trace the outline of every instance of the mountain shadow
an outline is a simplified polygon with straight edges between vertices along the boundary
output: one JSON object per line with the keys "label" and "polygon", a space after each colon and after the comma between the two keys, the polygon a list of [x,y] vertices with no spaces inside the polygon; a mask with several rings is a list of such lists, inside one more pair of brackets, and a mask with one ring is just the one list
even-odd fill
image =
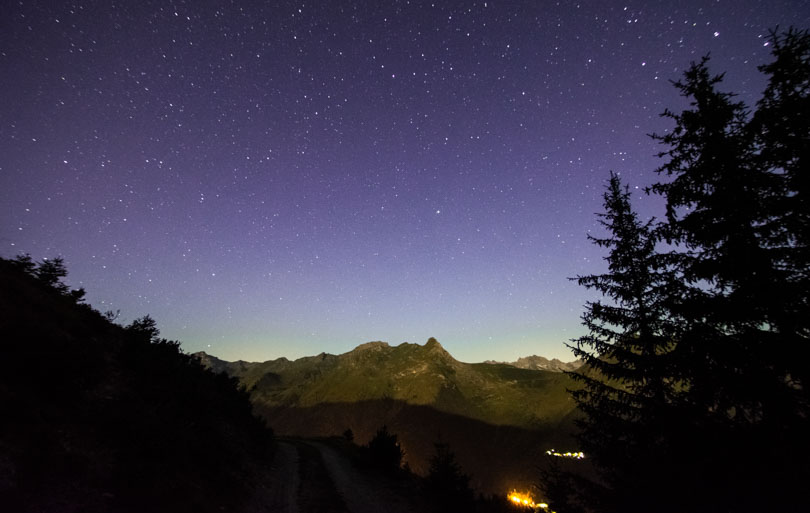
{"label": "mountain shadow", "polygon": [[[378,399],[353,402],[323,403],[307,407],[271,406],[255,403],[255,411],[270,421],[272,427],[278,435],[309,437],[339,436],[350,428],[357,444],[366,444],[383,424],[389,431],[398,435],[405,461],[412,471],[423,476],[428,474],[431,457],[435,451],[435,441],[440,439],[452,447],[462,469],[471,476],[470,485],[481,493],[504,494],[513,488],[527,489],[537,481],[539,465],[543,464],[545,451],[552,448],[565,448],[574,447],[570,429],[549,428],[544,430],[531,430],[513,426],[495,425],[460,415],[444,412],[430,406],[409,404],[405,401],[390,399]],[[571,426],[573,422],[568,419],[563,424]]]}

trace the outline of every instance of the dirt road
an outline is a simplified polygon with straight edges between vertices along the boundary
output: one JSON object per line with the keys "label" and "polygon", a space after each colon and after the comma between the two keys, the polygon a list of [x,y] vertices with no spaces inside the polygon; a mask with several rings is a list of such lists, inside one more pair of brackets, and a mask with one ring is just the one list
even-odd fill
{"label": "dirt road", "polygon": [[373,473],[358,471],[349,459],[324,443],[292,439],[285,439],[278,442],[278,448],[273,465],[273,480],[263,491],[252,510],[291,513],[375,513],[384,511],[391,513],[410,513],[420,511],[413,502],[413,498],[394,481]]}
{"label": "dirt road", "polygon": [[417,510],[412,502],[413,497],[406,493],[393,482],[378,475],[360,472],[353,466],[349,460],[330,447],[318,442],[310,442],[311,446],[317,448],[333,482],[348,507],[348,511],[352,513],[374,513],[378,512],[397,513],[409,513]]}

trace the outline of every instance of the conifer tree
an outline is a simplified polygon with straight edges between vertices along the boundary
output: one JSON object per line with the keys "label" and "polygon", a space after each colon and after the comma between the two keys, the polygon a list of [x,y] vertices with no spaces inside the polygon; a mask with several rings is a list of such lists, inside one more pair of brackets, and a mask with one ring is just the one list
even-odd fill
{"label": "conifer tree", "polygon": [[9,261],[11,265],[15,266],[23,272],[38,279],[43,284],[58,291],[62,295],[70,298],[76,302],[81,302],[86,292],[82,288],[72,290],[61,281],[68,275],[63,258],[59,257],[51,259],[45,259],[39,263],[34,262],[30,255],[26,254],[22,254]]}
{"label": "conifer tree", "polygon": [[769,82],[751,123],[751,128],[758,150],[756,165],[769,171],[779,180],[780,188],[770,207],[774,213],[769,225],[770,235],[767,243],[779,251],[779,264],[785,271],[785,280],[779,284],[779,293],[771,304],[773,310],[767,321],[781,337],[785,350],[779,352],[783,357],[777,363],[796,385],[794,388],[804,391],[804,404],[807,408],[810,367],[806,363],[810,358],[810,301],[808,297],[810,290],[810,32],[791,29],[782,34],[772,31],[770,37],[775,61],[758,68],[769,76]]}
{"label": "conifer tree", "polygon": [[472,491],[469,486],[470,477],[464,473],[448,443],[440,441],[434,443],[434,452],[429,461],[429,469],[425,481],[427,492],[436,504],[443,506],[440,510],[460,509],[471,504],[473,499]]}
{"label": "conifer tree", "polygon": [[607,488],[603,492],[599,507],[603,510],[646,511],[666,498],[667,490],[661,486],[662,476],[650,472],[650,467],[667,452],[671,441],[668,423],[676,396],[671,369],[672,336],[666,313],[667,288],[672,281],[660,264],[652,220],[643,223],[631,208],[629,191],[612,172],[604,198],[605,213],[600,214],[600,223],[610,232],[607,238],[588,237],[592,242],[608,250],[608,273],[576,277],[579,284],[601,293],[607,299],[588,303],[582,320],[590,333],[579,338],[571,348],[590,370],[571,374],[584,387],[571,393],[585,417],[579,424],[582,448],[597,468]]}
{"label": "conifer tree", "polygon": [[378,429],[375,435],[369,442],[367,447],[373,464],[385,472],[396,472],[401,468],[404,452],[400,446],[396,434],[389,433],[387,426],[385,425]]}
{"label": "conifer tree", "polygon": [[667,111],[664,115],[675,120],[675,129],[663,136],[655,136],[670,148],[660,155],[669,159],[658,171],[671,180],[653,186],[654,191],[665,196],[667,208],[666,237],[679,248],[669,254],[687,288],[680,301],[673,302],[673,315],[680,325],[679,351],[688,365],[690,397],[700,415],[710,412],[716,422],[748,422],[762,415],[761,379],[752,380],[764,356],[763,323],[767,322],[768,298],[778,297],[779,289],[773,285],[784,280],[774,262],[776,255],[764,242],[769,236],[770,205],[778,190],[778,182],[772,174],[755,165],[755,152],[747,125],[746,106],[733,100],[733,95],[716,89],[723,75],[710,76],[706,59],[692,64],[676,87],[690,100],[690,108],[678,114]]}

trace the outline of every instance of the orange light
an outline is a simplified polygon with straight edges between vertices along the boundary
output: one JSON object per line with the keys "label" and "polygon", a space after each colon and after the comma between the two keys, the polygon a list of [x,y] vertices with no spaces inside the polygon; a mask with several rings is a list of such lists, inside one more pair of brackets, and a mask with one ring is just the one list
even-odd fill
{"label": "orange light", "polygon": [[508,499],[517,505],[520,505],[533,508],[537,506],[534,502],[533,499],[529,493],[521,493],[514,490],[508,495]]}

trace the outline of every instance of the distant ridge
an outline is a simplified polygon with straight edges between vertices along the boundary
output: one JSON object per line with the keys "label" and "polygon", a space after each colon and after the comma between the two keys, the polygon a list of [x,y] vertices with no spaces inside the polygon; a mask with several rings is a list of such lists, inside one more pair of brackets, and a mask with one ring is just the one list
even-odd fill
{"label": "distant ridge", "polygon": [[[483,364],[494,364],[507,365],[523,369],[548,371],[553,372],[574,371],[580,368],[584,363],[580,360],[564,362],[556,358],[549,359],[538,355],[532,355],[518,358],[515,362],[508,362],[493,360],[485,360]],[[228,366],[238,366],[245,370],[250,367],[270,362],[290,362],[295,360],[288,360],[285,356],[263,362],[249,362],[241,360],[230,362],[220,359],[203,351],[192,354],[201,360],[203,364],[217,372],[225,371]],[[386,348],[398,347],[382,341],[370,341],[357,346],[352,350],[342,355],[369,350],[382,350]],[[430,338],[423,347],[450,355],[435,338]],[[335,356],[329,353],[320,353],[320,355]],[[306,356],[302,359],[316,358],[314,356]],[[412,345],[406,342],[400,345]]]}
{"label": "distant ridge", "polygon": [[578,369],[580,362],[563,362],[538,356],[529,356],[512,363],[466,363],[456,360],[434,337],[423,344],[404,343],[394,346],[382,341],[367,342],[346,353],[335,355],[326,353],[290,360],[283,358],[261,362],[228,362],[202,352],[194,354],[207,368],[237,377],[250,392],[254,404],[269,407],[310,407],[324,403],[349,403],[380,399],[400,400],[408,404],[430,406],[442,411],[475,419],[495,425],[509,425],[530,429],[555,426],[574,409],[574,403],[566,391],[574,382],[560,371]]}
{"label": "distant ridge", "polygon": [[554,372],[575,371],[583,365],[582,360],[577,360],[569,362],[564,362],[558,359],[554,358],[550,360],[544,357],[535,355],[524,357],[520,357],[516,362],[500,362],[489,360],[483,362],[489,364],[501,364],[510,365],[521,369],[542,370]]}

